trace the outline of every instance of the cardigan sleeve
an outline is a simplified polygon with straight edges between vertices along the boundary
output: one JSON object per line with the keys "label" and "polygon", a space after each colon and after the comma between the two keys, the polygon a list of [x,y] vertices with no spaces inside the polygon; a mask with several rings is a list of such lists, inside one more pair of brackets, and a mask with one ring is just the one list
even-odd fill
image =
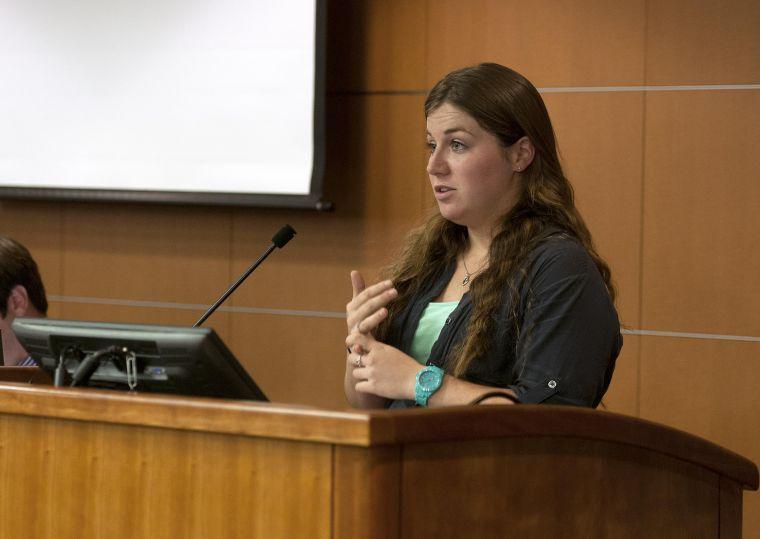
{"label": "cardigan sleeve", "polygon": [[597,406],[610,383],[615,361],[622,345],[618,316],[602,278],[591,258],[582,246],[574,241],[555,241],[549,240],[530,265],[520,291],[521,313],[518,338],[516,344],[512,389],[522,403],[566,404],[584,406]]}

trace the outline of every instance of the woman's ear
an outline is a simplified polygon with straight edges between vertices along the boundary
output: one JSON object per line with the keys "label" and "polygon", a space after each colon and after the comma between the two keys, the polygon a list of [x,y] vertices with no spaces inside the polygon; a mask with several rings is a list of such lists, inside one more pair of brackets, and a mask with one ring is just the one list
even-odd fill
{"label": "woman's ear", "polygon": [[527,136],[523,136],[511,146],[512,151],[513,167],[516,172],[523,172],[532,162],[535,155],[535,148],[531,140]]}
{"label": "woman's ear", "polygon": [[8,313],[13,315],[14,318],[22,317],[29,313],[29,299],[27,289],[22,285],[16,285],[11,290],[8,299]]}

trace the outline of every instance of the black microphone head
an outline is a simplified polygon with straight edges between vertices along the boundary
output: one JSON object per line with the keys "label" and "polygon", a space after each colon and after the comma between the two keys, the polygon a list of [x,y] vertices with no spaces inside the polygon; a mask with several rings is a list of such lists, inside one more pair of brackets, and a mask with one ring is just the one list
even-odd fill
{"label": "black microphone head", "polygon": [[281,248],[289,242],[294,236],[296,232],[291,226],[286,224],[272,237],[272,242],[277,248]]}

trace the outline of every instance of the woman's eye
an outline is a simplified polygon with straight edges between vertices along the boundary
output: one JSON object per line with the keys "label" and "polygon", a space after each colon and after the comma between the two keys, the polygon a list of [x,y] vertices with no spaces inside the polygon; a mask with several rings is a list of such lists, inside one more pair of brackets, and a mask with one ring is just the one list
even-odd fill
{"label": "woman's eye", "polygon": [[435,151],[436,147],[436,146],[435,142],[429,141],[426,144],[428,148],[431,153]]}
{"label": "woman's eye", "polygon": [[465,149],[466,147],[461,141],[455,140],[451,142],[451,146],[454,151],[460,151]]}

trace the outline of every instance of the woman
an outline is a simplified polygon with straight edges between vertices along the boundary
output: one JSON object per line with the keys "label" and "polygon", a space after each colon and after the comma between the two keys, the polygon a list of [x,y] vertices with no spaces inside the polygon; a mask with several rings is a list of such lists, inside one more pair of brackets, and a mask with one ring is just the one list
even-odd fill
{"label": "woman", "polygon": [[561,170],[553,130],[544,104],[534,85],[517,73],[498,64],[483,64],[450,73],[429,92],[425,105],[430,155],[427,170],[439,210],[410,237],[399,261],[387,270],[390,279],[366,288],[360,274],[352,272],[353,299],[347,305],[348,328],[345,391],[350,404],[359,408],[472,404],[553,403],[596,407],[607,389],[622,343],[609,268],[594,249],[589,231],[575,207],[572,188]]}

